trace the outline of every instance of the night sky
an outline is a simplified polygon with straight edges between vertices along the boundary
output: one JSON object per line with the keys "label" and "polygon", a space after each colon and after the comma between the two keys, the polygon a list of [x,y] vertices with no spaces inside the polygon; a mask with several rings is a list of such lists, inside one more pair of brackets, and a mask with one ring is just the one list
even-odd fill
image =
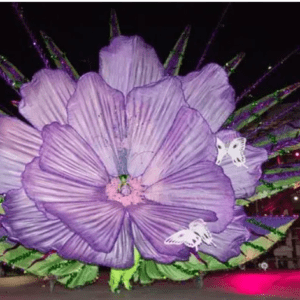
{"label": "night sky", "polygon": [[[98,50],[109,43],[109,21],[111,8],[116,9],[122,34],[127,35],[132,35],[136,34],[142,36],[146,42],[155,48],[161,61],[164,62],[186,25],[190,24],[192,28],[190,39],[180,73],[184,75],[194,70],[211,35],[228,3],[113,3],[20,3],[24,10],[24,15],[32,31],[38,38],[40,29],[47,33],[61,49],[66,52],[68,58],[80,74],[90,71],[98,71]],[[230,80],[238,95],[247,87],[262,75],[268,68],[276,63],[299,45],[299,19],[300,3],[232,3],[228,11],[220,29],[206,57],[204,64],[214,62],[223,65],[241,51],[246,52],[246,57],[232,76]],[[1,31],[0,54],[5,56],[14,64],[30,79],[34,73],[44,66],[42,62],[34,49],[28,35],[16,15],[10,3],[0,3],[0,25]],[[285,86],[300,81],[300,55],[296,54],[285,63],[272,75],[261,84],[252,94],[256,99]],[[1,80],[0,84],[1,96],[0,104],[10,108],[9,101],[13,99],[19,99],[18,95]],[[290,101],[300,99],[300,92],[292,96]]]}

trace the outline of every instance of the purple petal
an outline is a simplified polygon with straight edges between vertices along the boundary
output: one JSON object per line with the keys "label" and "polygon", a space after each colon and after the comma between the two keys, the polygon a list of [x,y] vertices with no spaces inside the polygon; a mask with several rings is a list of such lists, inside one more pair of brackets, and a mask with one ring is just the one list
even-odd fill
{"label": "purple petal", "polygon": [[[244,166],[239,167],[233,164],[232,159],[228,154],[222,160],[220,165],[223,169],[225,174],[230,178],[232,186],[234,190],[235,194],[235,198],[243,198],[252,196],[255,192],[256,187],[260,178],[262,174],[261,166],[268,158],[267,151],[262,148],[256,148],[249,145],[246,145],[244,154],[246,158],[246,162],[245,165],[249,168],[245,168]],[[229,130],[224,130],[217,133],[216,136],[221,140],[226,143],[230,143],[234,139],[241,136],[238,132],[233,131]]]}
{"label": "purple petal", "polygon": [[40,146],[42,142],[40,135],[38,131],[15,118],[0,116],[0,169],[1,170],[0,177],[0,193],[5,193],[11,189],[17,189],[21,187],[21,173],[25,170],[25,165],[31,161],[36,156],[38,156]]}
{"label": "purple petal", "polygon": [[94,151],[79,135],[70,125],[61,125],[55,122],[44,127],[42,132],[43,144],[40,151],[40,166],[42,170],[48,172],[67,178],[71,180],[80,182],[84,184],[95,186],[105,186],[109,180],[107,172],[102,162]]}
{"label": "purple petal", "polygon": [[[2,236],[7,236],[8,234],[4,227],[0,227],[0,238],[4,237]],[[2,224],[1,218],[2,220],[2,216],[0,216],[0,226],[2,226],[2,225],[1,222]]]}
{"label": "purple petal", "polygon": [[128,170],[130,175],[137,177],[142,174],[157,151],[162,143],[172,125],[181,106],[186,105],[185,103],[180,81],[174,78],[169,77],[155,84],[140,88],[135,88],[128,96],[126,100],[128,127],[128,146],[129,150],[128,159]]}
{"label": "purple petal", "polygon": [[246,215],[243,208],[239,206],[235,206],[234,211],[234,217],[231,223],[227,227],[224,231],[218,234],[212,233],[213,242],[216,244],[216,247],[202,243],[199,247],[199,251],[200,251],[213,256],[222,262],[225,262],[231,258],[237,256],[241,253],[240,250],[240,246],[250,238],[250,234],[245,225]]}
{"label": "purple petal", "polygon": [[85,140],[94,150],[104,164],[108,172],[112,176],[119,176],[120,163],[120,152],[124,147],[122,142],[125,137],[125,101],[123,95],[119,92],[109,87],[99,75],[95,73],[87,73],[79,79],[76,91],[68,103],[68,122]]}
{"label": "purple petal", "polygon": [[48,220],[44,214],[38,210],[33,201],[28,198],[23,189],[12,190],[7,193],[3,206],[6,214],[3,217],[2,223],[11,238],[22,243],[25,247],[38,249],[39,251],[46,252],[53,250],[57,250],[64,245],[73,234],[60,220]]}
{"label": "purple petal", "polygon": [[80,260],[87,263],[93,264],[97,264],[115,268],[127,268],[133,266],[133,239],[131,235],[130,227],[127,220],[124,222],[114,246],[110,253],[97,252],[90,247],[89,244],[78,235],[72,231],[58,219],[54,220],[50,220],[41,212],[37,208],[31,200],[26,195],[23,189],[10,191],[7,195],[3,205],[6,213],[3,217],[3,224],[8,233],[10,238],[21,243],[26,247],[36,249],[42,252],[47,252],[51,250],[56,250],[58,254],[66,259],[73,259]]}
{"label": "purple petal", "polygon": [[187,167],[200,161],[215,161],[217,153],[215,145],[215,139],[207,123],[197,111],[187,107],[182,107],[178,113],[176,118],[162,145],[150,163],[142,177],[143,184],[148,186],[162,179]]}
{"label": "purple petal", "polygon": [[28,197],[33,200],[39,202],[76,202],[103,201],[107,200],[104,186],[103,188],[91,186],[50,173],[42,171],[39,166],[39,158],[35,158],[32,162],[27,165],[23,174],[22,175],[22,183]]}
{"label": "purple petal", "polygon": [[75,90],[76,84],[67,73],[60,70],[43,69],[35,74],[31,82],[22,86],[21,91],[22,99],[19,105],[19,112],[38,129],[41,130],[43,126],[55,121],[64,124],[67,122],[67,113],[66,108],[67,102]]}
{"label": "purple petal", "polygon": [[167,255],[186,258],[190,251],[183,245],[168,245],[164,244],[165,239],[177,232],[183,229],[187,229],[189,225],[192,221],[200,218],[208,222],[214,221],[217,219],[214,212],[206,210],[191,208],[169,206],[150,204],[146,204],[142,205],[133,205],[128,207],[127,209],[133,222],[137,225],[138,228],[146,238],[158,252]]}
{"label": "purple petal", "polygon": [[207,224],[208,229],[213,232],[222,232],[231,221],[233,216],[233,208],[235,201],[233,190],[232,191],[230,180],[225,176],[220,167],[211,162],[200,162],[169,176],[147,188],[145,192],[145,195],[147,199],[155,201],[161,204],[179,207],[185,207],[195,209],[202,209],[212,211],[216,213],[218,220]]}
{"label": "purple petal", "polygon": [[59,250],[58,254],[67,259],[77,259],[90,264],[95,264],[115,268],[125,269],[131,267],[134,263],[133,246],[133,240],[131,232],[128,218],[125,217],[124,222],[119,235],[111,252],[107,253],[97,252],[90,247],[86,242],[77,235],[75,235],[65,244],[63,248]]}
{"label": "purple petal", "polygon": [[107,253],[111,251],[120,232],[124,217],[125,211],[123,206],[121,203],[114,201],[100,202],[98,201],[90,202],[73,202],[64,203],[66,202],[44,203],[43,205],[46,211],[56,216],[75,233],[82,237],[94,250]]}
{"label": "purple petal", "polygon": [[143,39],[137,36],[128,37],[122,36],[114,38],[109,46],[101,49],[100,54],[100,74],[107,83],[112,87],[122,92],[125,96],[135,87],[146,85],[159,80],[163,77],[164,69],[157,56],[153,48],[146,44]]}
{"label": "purple petal", "polygon": [[136,246],[140,254],[141,254],[144,259],[151,259],[155,260],[160,263],[169,264],[175,261],[186,260],[188,259],[189,255],[189,253],[184,253],[186,254],[179,257],[180,256],[165,255],[158,252],[148,240],[146,237],[138,227],[133,222],[132,225],[132,230],[135,243]]}
{"label": "purple petal", "polygon": [[208,123],[210,126],[212,131],[215,132],[220,128],[235,108],[235,94],[233,89],[228,82],[228,77],[224,69],[220,66],[216,64],[208,64],[200,72],[193,72],[184,77],[181,77],[184,93],[186,100],[190,106],[198,110]]}

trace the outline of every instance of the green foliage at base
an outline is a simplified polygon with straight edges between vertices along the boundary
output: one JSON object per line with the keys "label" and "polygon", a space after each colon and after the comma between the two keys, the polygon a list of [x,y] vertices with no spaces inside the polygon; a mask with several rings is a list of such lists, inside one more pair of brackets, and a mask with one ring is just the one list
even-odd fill
{"label": "green foliage at base", "polygon": [[[33,249],[28,249],[22,246],[12,249],[13,245],[7,242],[5,237],[0,238],[0,260],[10,266],[19,268],[25,270],[26,273],[41,277],[53,277],[60,283],[64,285],[68,288],[74,288],[92,283],[98,278],[98,266],[88,265],[75,260],[66,260],[55,254],[50,255],[44,260],[38,261],[30,267],[31,264],[35,261],[42,258],[45,255]],[[3,254],[7,249],[11,249],[4,254]]]}

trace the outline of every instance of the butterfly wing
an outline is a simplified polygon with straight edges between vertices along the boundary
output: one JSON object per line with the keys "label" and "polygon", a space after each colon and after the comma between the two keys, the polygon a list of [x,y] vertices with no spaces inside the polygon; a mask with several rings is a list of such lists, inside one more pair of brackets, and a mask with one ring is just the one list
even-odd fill
{"label": "butterfly wing", "polygon": [[199,244],[200,237],[196,235],[193,231],[189,230],[182,230],[178,232],[177,232],[169,237],[164,241],[164,244],[175,244],[177,245],[184,244],[187,246],[192,248],[195,247],[201,243],[201,241]]}
{"label": "butterfly wing", "polygon": [[241,137],[233,140],[230,144],[228,151],[228,153],[231,157],[234,164],[239,167],[241,166],[245,166],[246,158],[244,154],[245,149],[246,145],[246,138]]}
{"label": "butterfly wing", "polygon": [[201,241],[202,241],[208,245],[214,245],[212,236],[206,225],[206,223],[201,219],[197,219],[189,224],[189,226],[190,230],[194,232],[196,235],[200,237]]}
{"label": "butterfly wing", "polygon": [[217,146],[218,154],[216,162],[217,165],[221,165],[220,164],[223,158],[227,153],[227,150],[225,145],[219,138],[215,139],[217,140]]}

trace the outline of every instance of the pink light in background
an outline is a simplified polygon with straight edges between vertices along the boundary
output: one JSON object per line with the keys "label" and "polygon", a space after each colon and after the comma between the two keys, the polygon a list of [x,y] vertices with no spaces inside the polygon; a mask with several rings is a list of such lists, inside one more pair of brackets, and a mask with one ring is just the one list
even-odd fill
{"label": "pink light in background", "polygon": [[226,280],[226,283],[233,288],[234,288],[236,293],[243,294],[253,295],[256,294],[266,294],[267,292],[274,283],[276,281],[282,278],[282,275],[268,274],[253,274],[249,273],[247,274],[238,274],[231,277]]}
{"label": "pink light in background", "polygon": [[210,290],[215,289],[221,291],[226,291],[232,293],[248,295],[267,295],[287,297],[291,297],[294,299],[300,299],[300,271],[296,270],[278,270],[274,271],[249,271],[237,272],[218,274],[212,274],[204,279],[204,288]]}

